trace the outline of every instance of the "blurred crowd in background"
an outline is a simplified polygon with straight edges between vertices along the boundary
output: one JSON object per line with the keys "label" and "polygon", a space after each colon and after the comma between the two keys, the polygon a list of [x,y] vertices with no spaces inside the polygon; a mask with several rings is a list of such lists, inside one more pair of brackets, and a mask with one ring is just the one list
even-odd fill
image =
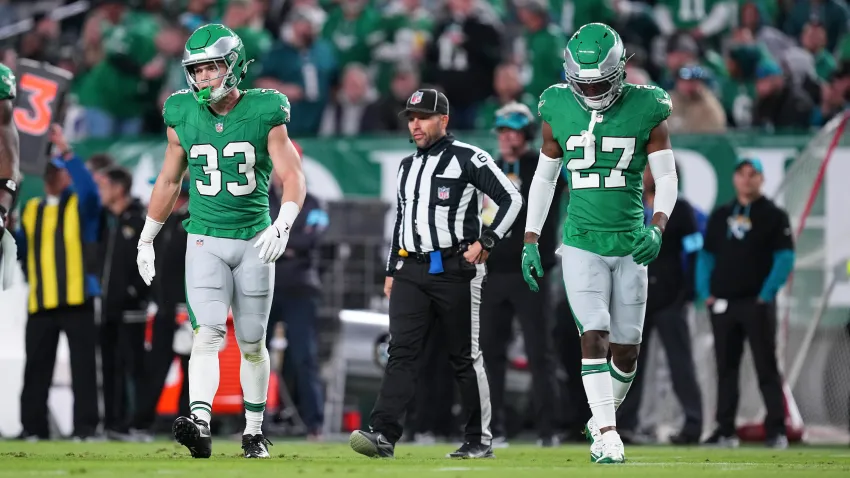
{"label": "blurred crowd in background", "polygon": [[[821,125],[844,108],[850,88],[850,37],[846,36],[850,10],[845,0],[125,0],[94,0],[79,14],[65,14],[76,0],[0,0],[0,61],[14,66],[16,56],[48,62],[75,73],[65,129],[71,138],[121,136],[163,132],[159,109],[168,95],[187,86],[180,60],[187,35],[203,24],[220,21],[240,34],[252,63],[243,87],[275,88],[286,94],[292,103],[291,133],[294,137],[339,136],[405,131],[395,114],[418,86],[429,85],[445,92],[451,101],[453,130],[490,129],[495,109],[516,99],[536,110],[537,98],[546,87],[562,80],[563,51],[568,35],[587,22],[605,22],[622,34],[628,54],[627,81],[638,84],[654,84],[670,90],[675,108],[670,123],[673,132],[722,132],[728,128],[809,129]],[[33,22],[27,30],[13,27],[28,19]]]}
{"label": "blurred crowd in background", "polygon": [[[103,392],[105,401],[102,422],[107,435],[149,439],[159,394],[174,357],[175,317],[182,295],[184,236],[178,222],[187,215],[185,189],[167,228],[173,228],[173,238],[159,240],[159,279],[149,291],[139,286],[133,253],[145,207],[131,195],[132,174],[104,155],[78,157],[68,145],[85,138],[132,138],[165,133],[160,110],[167,97],[188,85],[180,62],[186,38],[199,26],[220,21],[233,29],[243,40],[251,65],[241,87],[275,88],[290,97],[292,121],[287,127],[294,138],[359,136],[385,133],[407,136],[407,124],[396,116],[414,90],[427,85],[444,91],[451,102],[450,129],[483,131],[493,128],[497,109],[516,100],[536,112],[539,95],[550,85],[563,81],[563,52],[568,36],[585,23],[605,22],[622,35],[629,57],[626,72],[629,83],[658,85],[670,91],[674,107],[668,123],[672,133],[721,133],[730,129],[764,132],[816,130],[844,109],[850,99],[850,10],[845,0],[107,0],[0,0],[0,62],[14,68],[19,57],[49,63],[75,75],[61,117],[66,128],[54,127],[49,138],[64,161],[52,161],[56,191],[85,182],[104,210],[95,215],[102,233],[94,240],[101,252],[123,243],[123,253],[102,253],[99,281],[112,289],[101,291],[104,304],[100,342],[114,344],[113,349],[101,349],[102,357],[132,355],[115,361],[115,370],[104,370]],[[324,416],[315,339],[319,291],[317,257],[319,238],[328,226],[328,213],[313,199],[281,262],[276,286],[273,319],[285,321],[288,358],[281,376],[296,390],[294,400],[303,416],[302,432],[316,438],[321,434]],[[47,437],[46,404],[24,411],[22,439]],[[149,299],[159,305],[151,338],[141,318],[122,328],[109,326],[111,314],[126,323],[128,309],[142,315]],[[559,349],[563,363],[579,364],[580,350],[571,319],[561,324],[575,343]],[[99,418],[92,411],[87,422],[74,423],[78,438],[91,438]],[[135,389],[134,414],[128,412],[124,374],[145,385]],[[431,426],[447,422],[429,415],[417,420]],[[139,368],[146,349],[158,359]],[[272,185],[271,205],[279,204],[279,185]],[[268,338],[279,351],[283,337],[278,333]],[[565,299],[555,315],[570,317]],[[581,381],[571,381],[578,395],[582,394]],[[284,422],[282,409],[273,422]],[[94,377],[88,388],[95,394]]]}

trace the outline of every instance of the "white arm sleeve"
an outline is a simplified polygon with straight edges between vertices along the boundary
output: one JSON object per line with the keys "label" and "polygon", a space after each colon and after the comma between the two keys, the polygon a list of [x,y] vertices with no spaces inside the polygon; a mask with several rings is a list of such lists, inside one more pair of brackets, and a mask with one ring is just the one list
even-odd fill
{"label": "white arm sleeve", "polygon": [[557,182],[558,176],[561,170],[561,159],[554,159],[547,156],[541,150],[537,167],[531,184],[527,201],[527,218],[525,232],[532,232],[539,235],[547,217],[553,198]]}
{"label": "white arm sleeve", "polygon": [[676,171],[673,151],[668,149],[667,149],[648,154],[648,161],[655,183],[655,194],[653,212],[662,212],[669,218],[677,200],[678,190],[678,179]]}

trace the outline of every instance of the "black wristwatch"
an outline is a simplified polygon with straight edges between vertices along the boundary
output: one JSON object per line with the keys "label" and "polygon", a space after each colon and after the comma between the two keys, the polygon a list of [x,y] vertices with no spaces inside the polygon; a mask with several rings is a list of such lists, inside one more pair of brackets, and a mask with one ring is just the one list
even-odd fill
{"label": "black wristwatch", "polygon": [[484,229],[479,239],[478,240],[481,244],[484,250],[490,252],[495,246],[498,243],[499,239],[498,235],[491,229]]}

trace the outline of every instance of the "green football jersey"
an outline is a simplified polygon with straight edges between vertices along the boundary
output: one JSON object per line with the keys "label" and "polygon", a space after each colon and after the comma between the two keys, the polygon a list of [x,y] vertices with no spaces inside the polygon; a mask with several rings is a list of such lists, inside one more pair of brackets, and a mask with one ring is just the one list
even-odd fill
{"label": "green football jersey", "polygon": [[16,95],[16,83],[14,74],[10,69],[1,63],[0,64],[0,100],[14,99]]}
{"label": "green football jersey", "polygon": [[671,114],[672,104],[669,96],[663,89],[653,86],[624,84],[622,94],[611,107],[599,114],[593,132],[595,144],[585,147],[582,132],[588,130],[591,114],[582,107],[566,84],[556,84],[544,91],[539,102],[539,115],[551,126],[554,136],[564,151],[564,163],[567,169],[570,198],[564,232],[564,243],[605,256],[624,256],[630,254],[635,235],[644,225],[644,216],[642,180],[647,161],[646,148],[651,131]]}
{"label": "green football jersey", "polygon": [[289,122],[290,105],[286,96],[273,89],[251,89],[241,91],[242,98],[228,114],[220,117],[207,107],[199,104],[189,89],[176,92],[166,100],[163,110],[164,123],[175,130],[187,155],[190,184],[189,217],[183,223],[188,233],[224,238],[250,239],[271,224],[268,203],[268,184],[273,166],[268,150],[268,135],[271,128]]}

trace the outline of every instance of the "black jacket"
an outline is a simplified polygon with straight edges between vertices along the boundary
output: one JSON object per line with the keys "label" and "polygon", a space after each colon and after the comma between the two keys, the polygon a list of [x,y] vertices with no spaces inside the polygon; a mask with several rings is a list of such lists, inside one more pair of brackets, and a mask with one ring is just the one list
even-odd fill
{"label": "black jacket", "polygon": [[[321,286],[319,275],[318,248],[323,233],[327,230],[328,220],[327,212],[319,200],[314,196],[308,193],[305,198],[303,206],[290,231],[290,235],[285,252],[275,265],[275,291],[318,293]],[[274,186],[269,185],[270,211],[273,220],[278,216],[281,204],[280,192]]]}
{"label": "black jacket", "polygon": [[686,200],[679,198],[676,202],[662,237],[662,244],[658,257],[648,266],[648,291],[647,312],[651,313],[677,302],[693,300],[694,292],[694,278],[697,252],[702,244],[702,236],[699,231],[694,210]]}
{"label": "black jacket", "polygon": [[745,207],[734,200],[717,208],[709,217],[705,237],[705,251],[713,256],[714,266],[710,279],[710,294],[716,297],[729,299],[753,298],[758,296],[774,264],[774,253],[781,250],[793,250],[794,246],[788,214],[766,197],[761,197]]}
{"label": "black jacket", "polygon": [[104,249],[104,265],[102,275],[103,309],[106,320],[123,320],[133,322],[145,320],[150,291],[138,272],[136,261],[138,240],[145,222],[146,209],[135,197],[125,211],[118,216],[111,214],[106,218],[106,227],[103,231],[102,242]]}
{"label": "black jacket", "polygon": [[186,303],[185,280],[185,258],[187,243],[187,234],[181,223],[189,216],[187,203],[178,208],[176,208],[165,222],[154,243],[156,276],[152,285],[154,298],[159,308],[158,317],[166,317],[173,323],[177,304]]}
{"label": "black jacket", "polygon": [[[496,67],[501,60],[502,32],[497,17],[484,12],[476,12],[466,18],[459,20],[450,17],[436,25],[432,35],[432,39],[426,51],[426,62],[430,65],[427,71],[431,76],[426,81],[442,86],[452,105],[466,106],[481,102],[493,93],[493,75]],[[450,38],[455,30],[464,38],[460,44],[452,45]]]}
{"label": "black jacket", "polygon": [[[539,158],[539,150],[530,150],[525,153],[512,165],[500,158],[495,163],[516,185],[518,177],[518,188],[523,199],[523,205],[512,226],[510,231],[498,244],[493,250],[487,261],[489,273],[521,273],[521,260],[526,222],[528,198],[530,188]],[[555,265],[556,261],[555,251],[561,243],[562,235],[558,229],[560,217],[559,210],[562,194],[566,185],[561,175],[559,174],[554,196],[539,239],[539,249],[541,257],[541,264],[546,271]]]}

